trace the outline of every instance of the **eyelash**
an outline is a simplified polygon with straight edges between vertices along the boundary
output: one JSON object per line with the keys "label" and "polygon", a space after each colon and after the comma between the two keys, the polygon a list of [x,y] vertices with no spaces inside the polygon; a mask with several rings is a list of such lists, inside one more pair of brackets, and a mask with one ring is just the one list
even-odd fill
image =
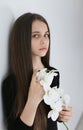
{"label": "eyelash", "polygon": [[45,34],[44,37],[48,37],[49,39],[49,34]]}
{"label": "eyelash", "polygon": [[33,38],[38,38],[40,36],[37,34],[32,35]]}
{"label": "eyelash", "polygon": [[[39,38],[40,36],[40,34],[35,34],[31,36],[34,38]],[[45,34],[44,37],[48,38],[47,37],[49,38],[49,34]]]}

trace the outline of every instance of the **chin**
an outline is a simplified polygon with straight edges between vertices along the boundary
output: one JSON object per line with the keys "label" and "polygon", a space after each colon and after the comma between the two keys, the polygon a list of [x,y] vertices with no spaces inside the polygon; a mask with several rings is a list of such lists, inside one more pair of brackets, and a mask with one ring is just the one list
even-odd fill
{"label": "chin", "polygon": [[46,54],[47,53],[40,55],[40,57],[44,57]]}

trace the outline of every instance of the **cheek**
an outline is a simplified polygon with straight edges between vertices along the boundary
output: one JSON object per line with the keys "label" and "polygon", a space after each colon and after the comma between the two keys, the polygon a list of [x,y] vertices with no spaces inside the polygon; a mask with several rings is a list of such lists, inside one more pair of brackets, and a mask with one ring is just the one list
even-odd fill
{"label": "cheek", "polygon": [[34,50],[39,48],[40,46],[40,40],[36,39],[38,40],[32,40],[31,43],[31,48]]}
{"label": "cheek", "polygon": [[37,42],[32,42],[31,44],[31,48],[32,52],[38,51],[37,50],[39,47]]}
{"label": "cheek", "polygon": [[31,46],[31,50],[34,51],[35,51],[36,46],[32,44]]}
{"label": "cheek", "polygon": [[48,49],[50,45],[49,41],[48,40],[47,45]]}
{"label": "cheek", "polygon": [[34,49],[36,45],[33,39],[31,42],[31,49]]}

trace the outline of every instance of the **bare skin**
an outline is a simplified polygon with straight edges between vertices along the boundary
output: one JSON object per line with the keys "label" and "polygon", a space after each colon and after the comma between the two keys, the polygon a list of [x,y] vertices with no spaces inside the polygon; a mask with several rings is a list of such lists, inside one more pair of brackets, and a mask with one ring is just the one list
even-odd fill
{"label": "bare skin", "polygon": [[23,122],[28,125],[31,126],[33,125],[34,120],[37,108],[39,104],[43,99],[43,95],[45,94],[43,87],[41,86],[39,82],[36,81],[36,76],[37,70],[35,70],[33,74],[32,79],[30,86],[29,92],[28,99],[25,106],[23,111],[20,117]]}
{"label": "bare skin", "polygon": [[[23,112],[20,117],[23,122],[28,125],[31,126],[33,125],[36,112],[37,108],[39,104],[43,99],[43,97],[45,93],[43,88],[40,84],[40,83],[36,81],[36,77],[37,69],[33,74],[31,83],[29,93],[27,102],[23,111]],[[66,107],[64,106],[62,110],[59,114],[59,116],[58,120],[61,121],[68,122],[70,119],[72,115],[72,107]]]}
{"label": "bare skin", "polygon": [[[47,52],[49,47],[49,34],[46,24],[40,21],[37,20],[32,23],[32,37],[31,41],[32,51],[32,56],[33,68],[34,72],[32,76],[32,79],[30,84],[29,91],[27,99],[27,101],[24,108],[22,114],[21,112],[20,118],[26,125],[31,126],[33,125],[35,116],[38,106],[43,99],[43,97],[45,93],[43,88],[40,84],[40,83],[36,81],[36,75],[37,71],[43,68],[44,68],[44,67],[41,61],[41,57],[46,55]],[[63,107],[62,111],[59,113],[59,117],[58,120],[61,121],[69,121],[72,115],[72,107]]]}
{"label": "bare skin", "polygon": [[59,114],[59,118],[58,119],[59,121],[68,122],[70,119],[72,115],[72,107],[69,107],[63,106],[63,108],[61,112]]}

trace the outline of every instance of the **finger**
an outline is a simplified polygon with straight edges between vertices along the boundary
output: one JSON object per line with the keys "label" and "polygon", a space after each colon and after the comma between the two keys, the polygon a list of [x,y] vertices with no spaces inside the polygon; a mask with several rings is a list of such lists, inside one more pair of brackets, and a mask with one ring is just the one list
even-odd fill
{"label": "finger", "polygon": [[72,111],[72,107],[68,106],[62,106],[62,110],[67,111]]}
{"label": "finger", "polygon": [[33,72],[32,79],[36,81],[36,77],[38,70],[36,68]]}
{"label": "finger", "polygon": [[72,116],[72,113],[71,112],[63,111],[59,113],[61,114],[59,115],[64,116]]}
{"label": "finger", "polygon": [[59,119],[59,121],[64,121],[65,122],[69,121],[71,117],[67,116],[60,116]]}
{"label": "finger", "polygon": [[33,75],[36,75],[38,71],[38,69],[34,69],[36,70],[33,70]]}
{"label": "finger", "polygon": [[61,111],[59,114],[62,116],[72,116],[72,111]]}
{"label": "finger", "polygon": [[65,115],[61,115],[60,113],[59,118],[59,120],[62,121],[69,121],[71,117],[72,116]]}

